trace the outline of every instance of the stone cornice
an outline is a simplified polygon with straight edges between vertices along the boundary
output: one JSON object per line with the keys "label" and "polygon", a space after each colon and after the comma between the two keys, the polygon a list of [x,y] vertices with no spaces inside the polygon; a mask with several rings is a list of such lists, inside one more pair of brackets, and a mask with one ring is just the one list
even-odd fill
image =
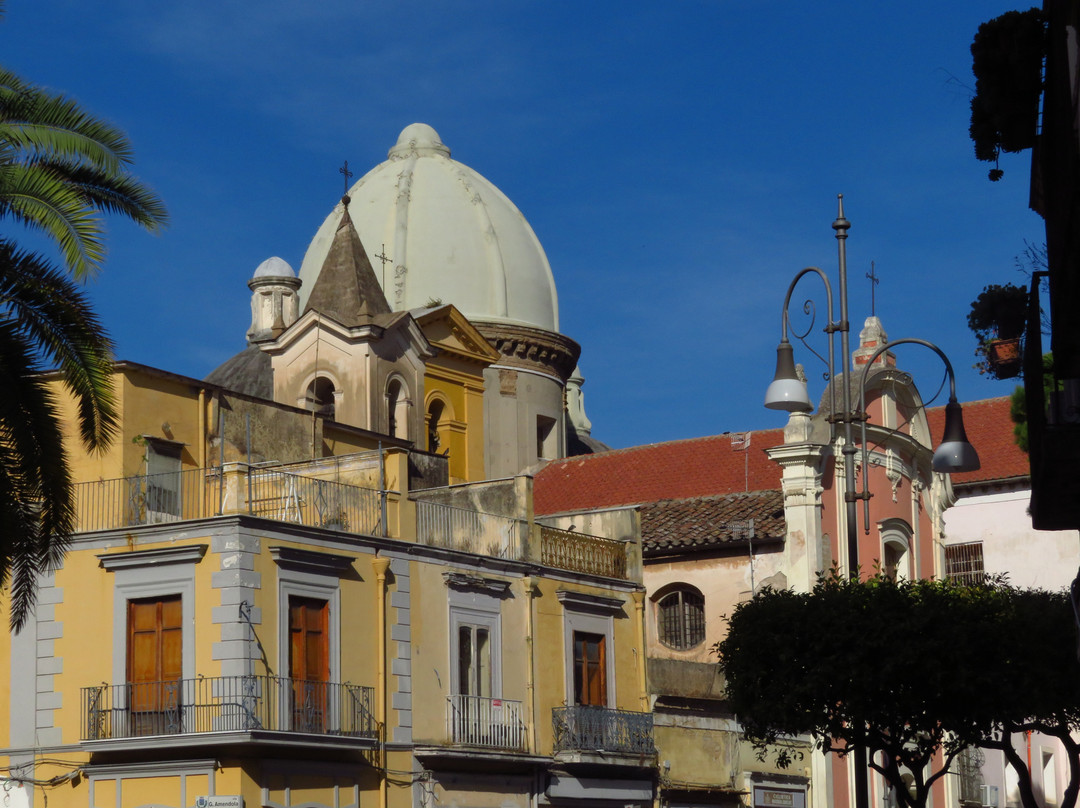
{"label": "stone cornice", "polygon": [[474,322],[475,328],[495,347],[501,357],[496,364],[533,370],[556,376],[564,385],[576,366],[581,349],[575,341],[561,334],[522,325],[490,322]]}

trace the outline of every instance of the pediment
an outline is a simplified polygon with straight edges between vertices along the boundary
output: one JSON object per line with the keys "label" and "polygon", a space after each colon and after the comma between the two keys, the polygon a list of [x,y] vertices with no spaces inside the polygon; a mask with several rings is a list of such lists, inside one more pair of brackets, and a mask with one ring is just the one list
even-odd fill
{"label": "pediment", "polygon": [[419,315],[416,320],[427,339],[441,350],[474,361],[489,364],[499,360],[500,354],[455,306],[448,304]]}

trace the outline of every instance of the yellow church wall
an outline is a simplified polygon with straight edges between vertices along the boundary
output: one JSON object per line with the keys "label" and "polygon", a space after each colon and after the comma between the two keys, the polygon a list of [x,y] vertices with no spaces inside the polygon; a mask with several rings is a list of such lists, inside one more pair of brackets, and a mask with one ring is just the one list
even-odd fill
{"label": "yellow church wall", "polygon": [[436,400],[442,401],[445,406],[438,431],[440,442],[437,453],[441,454],[449,448],[449,470],[451,484],[484,480],[483,402],[483,378],[481,373],[471,373],[436,364],[437,359],[428,364],[425,376],[424,433],[416,443],[419,448],[430,450],[427,439],[432,404]]}

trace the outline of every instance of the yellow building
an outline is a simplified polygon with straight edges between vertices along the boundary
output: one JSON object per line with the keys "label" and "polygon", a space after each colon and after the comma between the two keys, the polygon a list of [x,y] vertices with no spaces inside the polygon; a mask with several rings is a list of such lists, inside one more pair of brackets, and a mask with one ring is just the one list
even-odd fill
{"label": "yellow building", "polygon": [[[114,368],[122,431],[108,452],[88,457],[69,433],[79,527],[61,568],[41,578],[35,611],[25,627],[0,643],[0,793],[5,805],[94,808],[168,807],[497,808],[649,806],[654,799],[656,763],[645,681],[644,593],[638,523],[603,519],[557,529],[534,519],[531,475],[501,472],[564,448],[562,396],[573,365],[565,338],[506,318],[486,327],[506,337],[497,347],[451,300],[410,308],[389,304],[344,201],[304,299],[300,280],[280,258],[263,262],[252,279],[252,321],[246,349],[200,381],[128,362]],[[489,461],[503,441],[515,442],[494,481]]]}

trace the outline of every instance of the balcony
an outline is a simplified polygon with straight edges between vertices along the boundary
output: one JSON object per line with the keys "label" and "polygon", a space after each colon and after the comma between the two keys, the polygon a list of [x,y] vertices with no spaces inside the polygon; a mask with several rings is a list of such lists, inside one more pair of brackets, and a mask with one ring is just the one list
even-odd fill
{"label": "balcony", "polygon": [[377,725],[373,714],[374,689],[355,685],[251,675],[95,686],[82,688],[82,741],[114,740],[155,736],[186,736],[213,733],[298,733],[372,740],[377,739]]}
{"label": "balcony", "polygon": [[272,469],[234,465],[225,473],[218,467],[79,483],[76,487],[77,524],[79,532],[116,529],[213,517],[225,514],[246,513],[278,521],[370,535],[384,535],[383,492],[354,485]]}
{"label": "balcony", "polygon": [[522,703],[517,701],[462,695],[450,695],[447,702],[448,735],[452,743],[472,746],[515,751],[525,751],[525,727],[522,717]]}
{"label": "balcony", "polygon": [[627,567],[626,548],[623,542],[541,525],[541,563],[561,569],[621,579],[627,579]]}
{"label": "balcony", "polygon": [[594,706],[579,705],[553,708],[554,752],[598,752],[629,755],[652,755],[656,753],[653,737],[653,717],[651,713],[641,713]]}
{"label": "balcony", "polygon": [[524,560],[525,552],[522,537],[525,527],[521,520],[435,502],[416,500],[417,543],[512,560]]}

